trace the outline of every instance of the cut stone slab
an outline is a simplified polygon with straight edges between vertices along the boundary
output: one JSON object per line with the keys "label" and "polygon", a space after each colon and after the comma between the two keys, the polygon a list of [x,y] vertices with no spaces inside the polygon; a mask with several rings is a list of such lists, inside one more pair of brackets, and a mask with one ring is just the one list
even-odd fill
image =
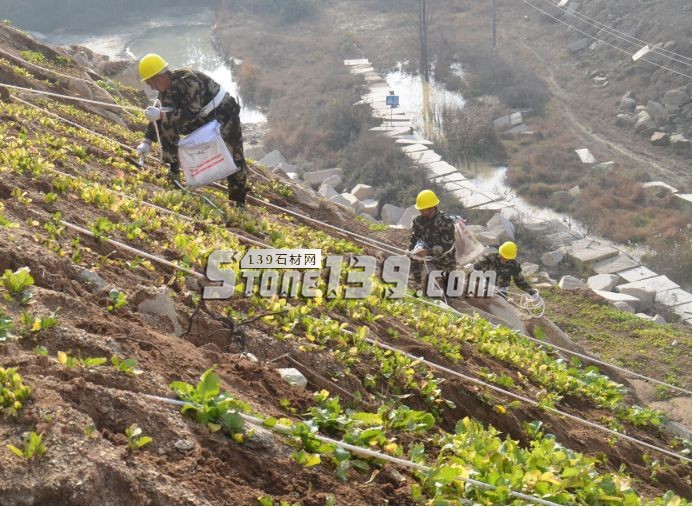
{"label": "cut stone slab", "polygon": [[294,185],[292,188],[294,193],[293,198],[300,204],[312,209],[317,209],[320,207],[318,194],[312,190],[301,185]]}
{"label": "cut stone slab", "polygon": [[689,293],[679,288],[658,292],[655,297],[655,301],[662,306],[671,307],[677,306],[682,304],[691,303],[693,300],[693,296]]}
{"label": "cut stone slab", "polygon": [[104,292],[108,288],[109,284],[106,280],[102,278],[99,274],[93,271],[86,269],[82,269],[79,273],[80,280],[87,284],[91,292],[96,293]]}
{"label": "cut stone slab", "polygon": [[397,225],[400,219],[405,212],[404,208],[399,207],[391,204],[385,204],[381,211],[381,217],[383,221],[386,225]]}
{"label": "cut stone slab", "polygon": [[564,275],[559,282],[559,287],[564,290],[573,290],[585,288],[586,284],[581,280],[577,278],[570,275]]}
{"label": "cut stone slab", "polygon": [[653,132],[650,138],[650,142],[655,146],[669,146],[669,135],[664,132]]}
{"label": "cut stone slab", "polygon": [[564,256],[563,252],[559,250],[554,251],[545,253],[541,258],[541,261],[544,266],[551,267],[555,267],[563,260]]}
{"label": "cut stone slab", "polygon": [[607,274],[598,274],[588,278],[587,283],[588,287],[593,290],[610,291],[619,283],[620,279],[619,275]]}
{"label": "cut stone slab", "polygon": [[643,266],[639,266],[639,267],[621,272],[617,274],[627,282],[634,282],[658,276],[658,274],[647,268]]}
{"label": "cut stone slab", "polygon": [[258,164],[267,167],[271,168],[283,163],[284,164],[288,164],[288,162],[279,150],[274,150],[268,154],[258,161]]}
{"label": "cut stone slab", "polygon": [[466,208],[477,207],[494,201],[500,197],[481,194],[479,189],[461,188],[453,192],[453,194]]}
{"label": "cut stone slab", "polygon": [[370,61],[367,59],[345,59],[343,63],[347,66],[367,65],[370,65]]}
{"label": "cut stone slab", "polygon": [[654,191],[658,191],[663,190],[672,193],[677,193],[678,191],[676,188],[661,181],[653,181],[647,182],[642,184],[642,188],[647,190],[650,189],[654,189]]}
{"label": "cut stone slab", "polygon": [[419,215],[419,211],[413,206],[411,206],[405,210],[403,214],[400,218],[397,225],[405,228],[410,229],[412,225],[414,218]]}
{"label": "cut stone slab", "polygon": [[510,115],[510,122],[512,127],[517,126],[523,123],[523,117],[522,112],[515,112]]}
{"label": "cut stone slab", "polygon": [[691,98],[690,94],[686,94],[683,90],[674,89],[666,92],[663,97],[662,102],[666,105],[671,105],[679,107],[691,102]]}
{"label": "cut stone slab", "polygon": [[579,264],[584,264],[596,262],[618,255],[618,250],[612,247],[595,243],[588,240],[580,240],[571,244],[568,248],[566,254]]}
{"label": "cut stone slab", "polygon": [[504,217],[500,214],[495,214],[488,222],[485,226],[489,229],[495,229],[499,228],[505,231],[505,235],[508,239],[508,241],[514,241],[515,237],[515,229],[512,223],[508,219]]}
{"label": "cut stone slab", "polygon": [[434,143],[425,139],[414,136],[402,136],[395,141],[396,144],[405,144],[403,145],[412,144],[422,144],[428,146],[432,146]]}
{"label": "cut stone slab", "polygon": [[583,164],[593,164],[597,162],[597,161],[594,157],[589,150],[589,149],[584,148],[582,149],[576,149],[575,151]]}
{"label": "cut stone slab", "polygon": [[428,150],[424,151],[420,151],[416,152],[408,153],[407,154],[411,159],[420,164],[429,164],[441,161],[442,157],[438,154],[432,150]]}
{"label": "cut stone slab", "polygon": [[412,131],[412,127],[404,127],[396,125],[393,129],[386,132],[384,133],[388,136],[392,137],[396,137],[410,134]]}
{"label": "cut stone slab", "polygon": [[655,296],[655,291],[642,288],[630,287],[625,287],[620,289],[620,293],[632,296],[638,299],[638,303],[634,305],[635,310],[641,312],[648,311],[653,307]]}
{"label": "cut stone slab", "polygon": [[686,201],[690,203],[693,203],[693,194],[677,194],[679,193],[673,195],[677,196],[676,197]]}
{"label": "cut stone slab", "polygon": [[511,126],[511,122],[510,115],[505,115],[503,116],[498,118],[493,121],[494,125],[494,129],[495,128],[499,130],[505,130],[510,128]]}
{"label": "cut stone slab", "polygon": [[612,169],[615,165],[615,161],[608,161],[606,162],[600,163],[595,166],[598,169],[604,170],[608,170]]}
{"label": "cut stone slab", "polygon": [[635,309],[629,304],[627,302],[621,301],[617,301],[613,303],[614,307],[621,311],[629,313],[635,313]]}
{"label": "cut stone slab", "polygon": [[336,175],[343,179],[343,169],[339,168],[329,168],[331,169],[326,169],[304,173],[303,177],[305,181],[315,188],[319,187],[326,179],[332,176]]}
{"label": "cut stone slab", "polygon": [[372,186],[364,184],[358,184],[349,192],[359,200],[372,199],[375,195],[375,190]]}
{"label": "cut stone slab", "polygon": [[692,310],[693,304],[690,302],[679,305],[670,307],[669,307],[664,311],[667,315],[672,316],[678,319],[685,321],[690,321],[692,314]]}
{"label": "cut stone slab", "polygon": [[339,195],[337,191],[334,190],[331,186],[326,183],[323,183],[320,187],[318,191],[318,194],[324,198],[329,200],[330,199],[335,196]]}
{"label": "cut stone slab", "polygon": [[359,203],[358,207],[358,211],[366,214],[373,218],[376,218],[378,213],[379,201],[372,199],[365,199]]}
{"label": "cut stone slab", "polygon": [[690,140],[680,134],[674,134],[670,136],[669,141],[671,145],[676,151],[680,151],[684,152],[690,150],[691,146]]}
{"label": "cut stone slab", "polygon": [[493,230],[487,230],[479,232],[475,234],[475,239],[484,246],[498,246],[503,243],[502,236],[504,235],[504,231],[501,229],[497,229]]}
{"label": "cut stone slab", "polygon": [[275,371],[277,371],[284,381],[285,381],[290,385],[300,390],[304,390],[307,384],[307,380],[303,374],[298,370],[294,368],[279,368]]}
{"label": "cut stone slab", "polygon": [[139,313],[166,317],[170,320],[175,336],[181,336],[183,330],[178,320],[175,304],[169,293],[169,289],[165,286],[157,288],[146,288],[139,291],[135,296],[134,301],[137,305],[137,310]]}
{"label": "cut stone slab", "polygon": [[648,290],[654,292],[659,292],[679,288],[679,285],[674,282],[664,275],[660,275],[655,277],[620,285],[616,287],[619,292],[623,292],[623,290],[632,288]]}
{"label": "cut stone slab", "polygon": [[343,183],[342,178],[338,175],[334,175],[330,176],[323,181],[322,184],[326,184],[330,186],[334,189],[338,191],[341,191],[342,183]]}
{"label": "cut stone slab", "polygon": [[596,262],[590,265],[590,268],[597,273],[618,273],[633,268],[638,267],[639,263],[626,255],[620,254],[620,255],[601,261]]}
{"label": "cut stone slab", "polygon": [[453,173],[459,173],[458,169],[448,163],[443,161],[439,161],[427,165],[426,168],[433,176],[438,177],[449,175]]}
{"label": "cut stone slab", "polygon": [[533,263],[523,262],[521,266],[522,268],[522,273],[526,276],[531,276],[537,273],[539,269],[539,265]]}
{"label": "cut stone slab", "polygon": [[524,133],[529,131],[529,128],[526,124],[522,123],[509,129],[505,131],[500,136],[505,139],[511,139],[516,137]]}
{"label": "cut stone slab", "polygon": [[412,144],[406,145],[401,149],[406,153],[410,153],[429,150],[428,149],[428,147],[422,144]]}
{"label": "cut stone slab", "polygon": [[355,210],[359,209],[360,201],[356,197],[349,193],[344,192],[333,197],[329,199],[332,203],[341,204],[350,207]]}
{"label": "cut stone slab", "polygon": [[625,294],[597,290],[593,292],[603,298],[610,303],[622,302],[632,305],[638,303],[638,298]]}

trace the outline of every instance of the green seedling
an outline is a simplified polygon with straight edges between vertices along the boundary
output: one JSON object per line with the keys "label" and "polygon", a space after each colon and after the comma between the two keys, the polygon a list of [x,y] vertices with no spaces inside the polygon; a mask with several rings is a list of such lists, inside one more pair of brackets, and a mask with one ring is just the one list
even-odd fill
{"label": "green seedling", "polygon": [[21,458],[31,460],[35,457],[45,455],[46,450],[42,440],[43,433],[37,435],[34,431],[29,433],[23,433],[22,438],[23,443],[22,450],[11,444],[7,445],[7,448],[16,455]]}
{"label": "green seedling", "polygon": [[139,375],[143,373],[143,371],[137,368],[138,365],[136,360],[133,358],[124,359],[122,360],[116,356],[112,356],[111,361],[112,364],[119,372],[131,375]]}
{"label": "green seedling", "polygon": [[88,357],[83,359],[80,357],[75,357],[62,351],[58,351],[57,358],[59,363],[69,369],[76,367],[80,367],[86,369],[90,369],[104,364],[107,362],[107,358],[103,357]]}
{"label": "green seedling", "polygon": [[112,289],[109,293],[109,303],[107,307],[108,311],[114,312],[129,304],[125,293],[120,291],[116,289]]}
{"label": "green seedling", "polygon": [[23,267],[14,272],[8,269],[4,273],[0,279],[3,285],[8,292],[5,295],[5,299],[9,301],[13,300],[20,303],[22,305],[28,304],[32,297],[32,295],[28,288],[34,284],[34,280],[28,267]]}
{"label": "green seedling", "polygon": [[14,326],[13,320],[10,316],[6,314],[0,308],[0,342],[4,342],[9,340],[13,338],[13,334]]}
{"label": "green seedling", "polygon": [[31,393],[31,389],[23,384],[23,380],[21,376],[15,368],[0,368],[0,413],[4,410],[11,415],[16,415],[23,405],[23,401],[27,399]]}
{"label": "green seedling", "polygon": [[151,437],[142,435],[142,430],[136,423],[132,423],[124,432],[128,440],[128,450],[133,451],[142,447],[147,444],[151,443],[153,440]]}

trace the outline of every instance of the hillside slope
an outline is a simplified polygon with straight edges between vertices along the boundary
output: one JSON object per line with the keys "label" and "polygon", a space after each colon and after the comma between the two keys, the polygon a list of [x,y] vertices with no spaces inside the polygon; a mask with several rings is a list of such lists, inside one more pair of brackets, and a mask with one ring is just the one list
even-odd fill
{"label": "hillside slope", "polygon": [[[276,210],[275,204],[373,237],[367,227],[328,203],[301,203],[300,192],[254,168],[251,178],[257,202],[247,210],[230,209],[218,188],[204,190],[224,209],[225,220],[194,196],[168,188],[156,163],[141,169],[118,142],[134,147],[145,124],[141,114],[114,116],[93,104],[87,112],[80,104],[12,92],[0,101],[0,269],[4,299],[0,303],[0,368],[12,368],[0,406],[0,441],[21,448],[23,432],[41,434],[46,454],[29,460],[0,448],[0,492],[5,503],[30,504],[183,504],[401,504],[472,501],[491,505],[526,501],[511,498],[511,490],[556,503],[600,504],[673,503],[690,498],[690,463],[675,456],[686,447],[663,428],[661,413],[637,407],[627,390],[591,368],[582,368],[504,328],[470,316],[458,316],[411,299],[381,299],[382,284],[376,282],[377,294],[364,300],[243,296],[201,304],[200,295],[207,256],[217,249],[243,250],[259,243],[279,248],[321,248],[324,254],[382,253]],[[0,82],[74,96],[75,80],[45,73],[11,58],[0,61]],[[88,80],[77,66],[14,30],[0,26],[4,49],[17,56],[27,49],[45,56],[40,64]],[[431,468],[422,471],[363,457],[315,441],[316,433]],[[297,367],[309,378],[309,391],[300,391],[280,379],[276,366]],[[627,434],[634,442],[565,418],[553,409]],[[379,345],[384,343],[467,376],[456,376]],[[184,415],[177,407],[147,395],[191,402]],[[150,444],[123,433],[137,423]],[[263,428],[242,421],[239,414],[251,414],[263,420]],[[487,491],[462,482],[469,477],[496,487]],[[277,424],[291,427],[291,436],[274,434]],[[51,113],[91,129],[93,133],[52,117]],[[512,398],[539,400],[539,406]]]}

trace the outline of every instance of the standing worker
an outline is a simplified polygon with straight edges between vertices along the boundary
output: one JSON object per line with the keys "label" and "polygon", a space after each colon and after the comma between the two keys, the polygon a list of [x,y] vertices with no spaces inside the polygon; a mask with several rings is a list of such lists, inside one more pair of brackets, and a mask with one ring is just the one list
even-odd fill
{"label": "standing worker", "polygon": [[[238,207],[245,207],[246,193],[247,167],[243,152],[243,144],[240,119],[240,105],[219,84],[203,73],[188,69],[169,70],[167,62],[158,54],[148,54],[139,61],[139,72],[142,80],[158,92],[161,108],[150,106],[144,111],[149,122],[156,122],[160,133],[164,162],[169,164],[169,178],[177,180],[180,170],[177,144],[181,135],[188,135],[200,127],[215,119],[220,123],[222,139],[228,147],[238,171],[227,177],[229,199],[235,202]],[[152,143],[156,140],[156,131],[154,125],[149,123],[143,140],[137,149],[141,156],[150,152]]]}
{"label": "standing worker", "polygon": [[421,214],[414,219],[410,235],[409,250],[413,259],[432,257],[432,262],[436,268],[444,272],[444,278],[447,282],[447,275],[456,269],[455,246],[455,218],[439,211],[437,206],[440,202],[433,190],[423,190],[417,195],[415,207]]}
{"label": "standing worker", "polygon": [[496,284],[500,296],[507,299],[507,292],[512,279],[514,279],[516,286],[532,296],[535,301],[538,301],[540,296],[537,290],[531,287],[530,283],[524,277],[521,266],[516,259],[517,255],[517,245],[513,242],[508,241],[502,244],[499,248],[499,252],[487,254],[477,261],[464,266],[466,270],[489,271],[495,271],[496,275]]}

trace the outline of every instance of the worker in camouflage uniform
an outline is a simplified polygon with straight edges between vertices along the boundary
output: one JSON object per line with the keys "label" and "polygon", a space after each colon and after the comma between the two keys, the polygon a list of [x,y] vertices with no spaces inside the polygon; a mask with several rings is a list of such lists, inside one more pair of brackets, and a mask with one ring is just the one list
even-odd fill
{"label": "worker in camouflage uniform", "polygon": [[444,272],[444,279],[447,280],[447,274],[455,270],[456,266],[455,251],[455,218],[439,211],[437,206],[440,201],[434,192],[430,190],[424,190],[417,195],[415,207],[421,214],[414,219],[410,234],[409,251],[414,260],[432,257],[431,261],[434,267]]}
{"label": "worker in camouflage uniform", "polygon": [[515,243],[511,242],[506,242],[500,246],[498,253],[489,253],[477,261],[466,265],[465,270],[490,271],[495,271],[496,275],[496,286],[501,297],[507,298],[507,292],[512,279],[514,280],[517,287],[533,296],[535,300],[539,299],[539,292],[531,286],[522,273],[522,269],[519,263],[516,259],[517,253],[517,247]]}
{"label": "worker in camouflage uniform", "polygon": [[[202,72],[187,69],[169,70],[167,64],[160,55],[148,54],[139,62],[139,69],[142,80],[158,92],[158,97],[161,102],[161,109],[150,105],[146,110],[145,115],[149,121],[157,124],[160,132],[164,162],[170,164],[169,177],[177,180],[180,171],[177,144],[181,135],[188,135],[198,128],[215,119],[220,123],[222,137],[232,155],[234,162],[239,170],[227,178],[229,199],[241,207],[245,206],[246,192],[247,168],[243,152],[243,144],[240,119],[240,106],[219,84]],[[151,145],[156,139],[156,132],[153,123],[149,123],[144,139],[137,149],[141,155],[146,155],[151,149]]]}

